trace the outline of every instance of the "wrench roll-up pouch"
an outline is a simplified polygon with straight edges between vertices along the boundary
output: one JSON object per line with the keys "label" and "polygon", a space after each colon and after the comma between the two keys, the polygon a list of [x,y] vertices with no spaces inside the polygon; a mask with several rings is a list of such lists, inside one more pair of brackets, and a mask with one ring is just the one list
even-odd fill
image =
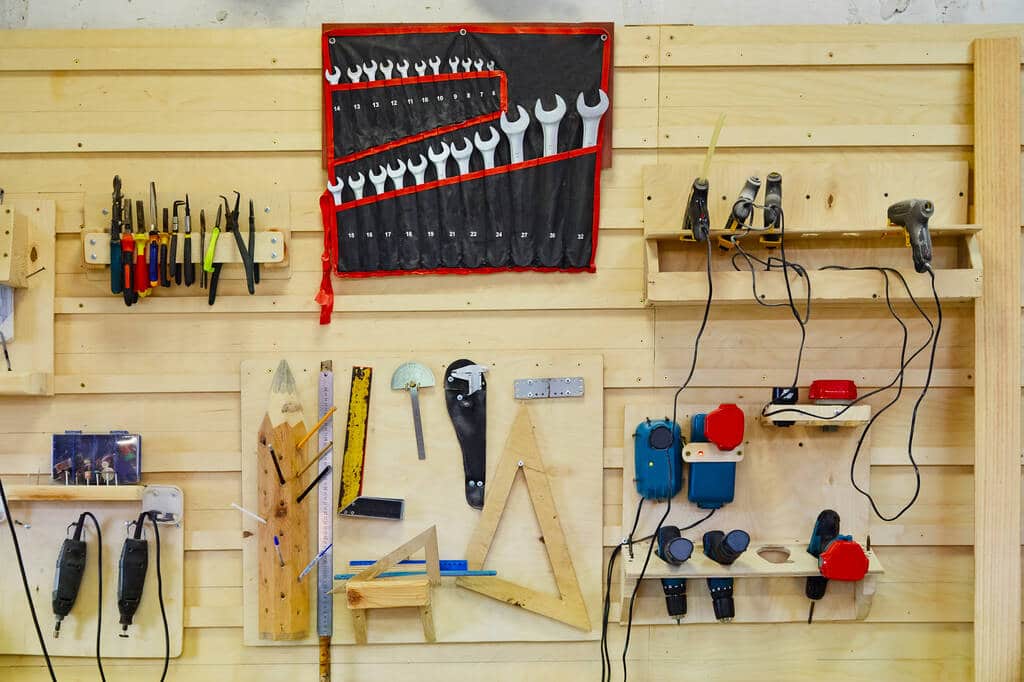
{"label": "wrench roll-up pouch", "polygon": [[[467,274],[514,270],[593,272],[598,232],[600,173],[611,111],[604,111],[611,80],[611,28],[601,25],[490,24],[486,25],[387,25],[327,27],[323,43],[324,68],[338,83],[324,82],[325,156],[330,182],[320,201],[325,233],[324,274],[317,299],[322,305],[321,322],[328,323],[333,305],[332,272],[341,277],[447,273]],[[529,119],[524,132],[513,129],[524,115]],[[504,130],[499,117],[505,112],[512,128]],[[584,107],[602,110],[595,114],[577,106],[581,94]]]}

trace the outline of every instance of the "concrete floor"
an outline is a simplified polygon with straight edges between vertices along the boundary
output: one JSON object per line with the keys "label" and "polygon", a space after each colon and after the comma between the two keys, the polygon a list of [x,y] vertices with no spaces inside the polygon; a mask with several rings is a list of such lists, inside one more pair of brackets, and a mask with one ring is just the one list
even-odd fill
{"label": "concrete floor", "polygon": [[730,25],[782,24],[909,23],[1001,23],[1024,22],[1024,0],[705,0],[701,2],[687,0],[489,0],[0,0],[0,28],[97,28],[288,27],[316,26],[325,21],[349,22],[402,20],[411,21],[613,20],[619,24],[680,23]]}

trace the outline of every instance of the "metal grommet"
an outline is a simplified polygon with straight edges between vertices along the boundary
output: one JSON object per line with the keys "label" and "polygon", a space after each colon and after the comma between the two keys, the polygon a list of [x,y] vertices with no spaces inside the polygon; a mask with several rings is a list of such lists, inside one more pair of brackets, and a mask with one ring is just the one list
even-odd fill
{"label": "metal grommet", "polygon": [[463,36],[467,35],[467,31],[465,28],[461,28],[459,31],[459,33],[462,37]]}
{"label": "metal grommet", "polygon": [[602,42],[607,41],[609,36],[608,35],[607,33],[602,33],[600,36],[600,38]]}
{"label": "metal grommet", "polygon": [[336,40],[334,37],[330,37],[329,40],[329,44],[335,44]]}

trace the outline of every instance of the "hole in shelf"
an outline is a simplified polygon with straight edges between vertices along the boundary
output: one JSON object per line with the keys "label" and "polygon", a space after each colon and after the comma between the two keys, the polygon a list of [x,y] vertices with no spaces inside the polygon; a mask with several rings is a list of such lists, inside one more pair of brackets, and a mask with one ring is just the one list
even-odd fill
{"label": "hole in shelf", "polygon": [[766,546],[757,550],[758,556],[770,563],[777,564],[790,563],[790,550],[781,546]]}

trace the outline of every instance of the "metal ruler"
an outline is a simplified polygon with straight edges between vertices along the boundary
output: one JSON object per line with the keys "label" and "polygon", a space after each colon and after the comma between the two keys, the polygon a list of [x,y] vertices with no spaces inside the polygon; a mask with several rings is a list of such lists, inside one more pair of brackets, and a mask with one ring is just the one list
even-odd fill
{"label": "metal ruler", "polygon": [[[317,566],[317,630],[320,641],[320,682],[330,682],[330,640],[333,630],[333,548],[324,554]],[[321,480],[318,487],[318,553],[333,543],[333,474],[329,471]],[[334,379],[332,361],[328,360],[321,362],[318,384],[318,418],[322,420],[334,405]],[[334,440],[333,415],[321,427],[318,434],[318,451],[324,451]],[[333,447],[329,447],[320,460],[317,471],[322,471],[331,465],[333,458]]]}

